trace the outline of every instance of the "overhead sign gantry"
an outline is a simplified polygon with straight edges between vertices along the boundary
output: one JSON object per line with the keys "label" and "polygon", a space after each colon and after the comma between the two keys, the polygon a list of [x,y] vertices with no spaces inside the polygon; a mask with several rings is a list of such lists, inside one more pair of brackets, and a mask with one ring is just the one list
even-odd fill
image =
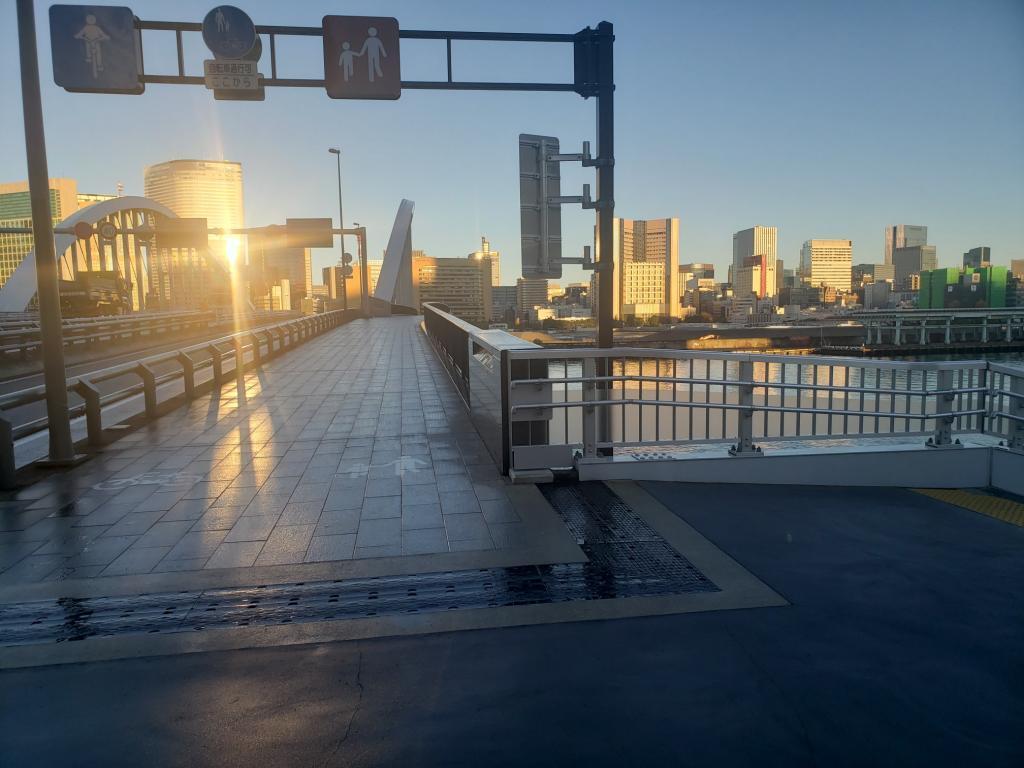
{"label": "overhead sign gantry", "polygon": [[[323,88],[331,98],[397,99],[403,90],[462,90],[568,92],[597,100],[596,156],[583,163],[597,168],[596,197],[563,198],[553,202],[581,202],[597,211],[596,237],[599,290],[598,345],[612,346],[612,240],[614,208],[613,26],[607,21],[571,34],[402,30],[395,19],[387,17],[325,16],[320,27],[258,25],[235,6],[214,6],[201,23],[141,20],[125,6],[57,5],[50,8],[51,42],[55,83],[73,93],[143,94],[147,85],[196,85],[210,88],[218,100],[263,100],[266,88],[283,87]],[[32,0],[17,0],[26,145],[33,210],[41,313],[55,314],[41,322],[48,391],[48,414],[51,426],[51,460],[66,462],[72,458],[66,399],[59,396],[63,364],[54,244],[38,233],[51,227],[47,174]],[[514,82],[457,80],[452,76],[453,44],[459,41],[572,44],[574,65],[571,82]],[[448,76],[441,80],[402,80],[399,41],[406,39],[444,41]],[[325,68],[321,77],[279,77],[277,40],[284,37],[321,37]],[[177,72],[148,72],[142,46],[143,31],[175,35]],[[203,76],[186,73],[183,36],[199,32],[215,58],[205,61]],[[559,259],[548,241],[546,269],[575,260]],[[258,71],[265,52],[269,72]]]}

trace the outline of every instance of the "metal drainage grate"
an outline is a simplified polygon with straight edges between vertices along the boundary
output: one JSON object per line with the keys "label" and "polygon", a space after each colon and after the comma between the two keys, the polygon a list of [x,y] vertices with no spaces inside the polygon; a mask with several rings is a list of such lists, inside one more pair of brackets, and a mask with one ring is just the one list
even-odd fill
{"label": "metal drainage grate", "polygon": [[588,556],[590,562],[466,570],[423,574],[214,589],[122,597],[66,598],[0,606],[0,646],[60,642],[133,634],[190,632],[219,627],[264,626],[480,608],[718,591],[717,587],[663,539],[602,483],[566,483],[540,487]]}

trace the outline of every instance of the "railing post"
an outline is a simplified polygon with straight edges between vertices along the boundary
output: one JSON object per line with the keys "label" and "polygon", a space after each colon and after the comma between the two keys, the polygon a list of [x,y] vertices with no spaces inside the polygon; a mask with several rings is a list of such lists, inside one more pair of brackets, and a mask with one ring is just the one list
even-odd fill
{"label": "railing post", "polygon": [[177,359],[182,369],[183,382],[186,398],[190,400],[194,399],[195,393],[195,378],[194,363],[190,357],[184,352],[179,352]]}
{"label": "railing post", "polygon": [[[597,413],[600,406],[592,405],[584,405],[582,410],[583,450],[583,458],[593,458],[597,456]],[[583,377],[591,381],[584,381],[582,393],[584,401],[592,401],[598,398],[598,392],[595,380],[597,368],[595,358],[589,357],[583,360]],[[568,418],[568,411],[565,416]]]}
{"label": "railing post", "polygon": [[236,336],[233,340],[234,344],[235,362],[235,376],[240,383],[244,380],[245,365],[244,352],[244,339],[240,336]]}
{"label": "railing post", "polygon": [[744,359],[739,362],[738,404],[742,407],[738,412],[737,442],[729,451],[730,455],[746,457],[763,455],[762,450],[753,443],[753,425],[754,421],[753,400],[754,383],[753,385],[754,366],[753,361]]}
{"label": "railing post", "polygon": [[512,439],[511,416],[511,368],[508,349],[501,349],[499,357],[500,389],[502,464],[501,471],[503,476],[508,476],[512,465]]}
{"label": "railing post", "polygon": [[104,445],[103,434],[102,417],[101,394],[99,390],[88,381],[79,380],[73,389],[85,400],[85,407],[88,442],[91,446],[98,447]]}
{"label": "railing post", "polygon": [[13,430],[13,423],[6,418],[4,413],[0,410],[0,489],[10,490],[16,487],[16,471]]}
{"label": "railing post", "polygon": [[254,368],[259,366],[261,363],[261,352],[260,347],[261,343],[261,339],[259,335],[256,331],[252,331],[249,335],[251,340],[253,355],[253,364]]}
{"label": "railing post", "polygon": [[143,383],[144,391],[145,410],[148,418],[153,419],[158,417],[158,410],[156,386],[156,373],[144,363],[140,363],[136,368],[136,371]]}
{"label": "railing post", "polygon": [[213,373],[213,381],[215,385],[221,385],[223,378],[223,368],[221,352],[215,344],[210,344],[207,348],[211,355],[211,365]]}
{"label": "railing post", "polygon": [[1024,419],[1024,376],[1011,375],[1003,374],[1004,380],[1010,377],[1010,391],[1020,397],[1008,397],[1008,414],[1017,418],[1008,420],[1007,447],[1012,451],[1024,453],[1024,422],[1018,419]]}
{"label": "railing post", "polygon": [[952,434],[952,426],[954,419],[952,412],[955,396],[952,392],[953,382],[953,371],[941,369],[937,373],[937,389],[939,393],[936,397],[936,409],[934,425],[934,435],[925,443],[930,447],[949,447],[953,445]]}

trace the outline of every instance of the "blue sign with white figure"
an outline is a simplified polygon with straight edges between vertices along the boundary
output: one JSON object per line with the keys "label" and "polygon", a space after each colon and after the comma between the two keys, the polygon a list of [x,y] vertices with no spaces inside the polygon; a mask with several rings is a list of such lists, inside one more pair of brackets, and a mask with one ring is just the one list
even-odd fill
{"label": "blue sign with white figure", "polygon": [[223,5],[214,8],[205,17],[202,26],[202,37],[208,48],[219,58],[243,58],[251,51],[257,40],[257,35],[254,23],[246,13],[234,6]]}
{"label": "blue sign with white figure", "polygon": [[131,8],[112,6],[53,5],[49,10],[54,82],[70,92],[88,92],[140,94],[145,89],[139,78],[141,68],[141,49],[139,32],[135,27],[135,18]]}

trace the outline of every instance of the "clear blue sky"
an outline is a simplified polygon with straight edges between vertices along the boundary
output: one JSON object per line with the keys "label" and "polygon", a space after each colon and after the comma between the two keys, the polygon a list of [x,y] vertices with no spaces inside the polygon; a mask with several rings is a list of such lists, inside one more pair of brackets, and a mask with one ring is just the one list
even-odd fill
{"label": "clear blue sky", "polygon": [[[616,24],[617,215],[681,218],[681,260],[728,264],[733,231],[759,223],[779,227],[779,256],[791,267],[805,238],[840,237],[854,240],[854,262],[881,261],[883,225],[894,223],[926,224],[942,264],[955,265],[968,247],[990,244],[997,264],[1024,257],[1024,3],[1019,0],[884,2],[669,2],[441,2],[422,0],[335,3],[239,2],[258,24],[319,25],[323,13],[394,15],[404,28],[571,32],[606,19]],[[172,158],[222,158],[243,162],[247,224],[276,223],[289,216],[336,216],[335,174],[327,146],[343,147],[346,219],[368,225],[372,257],[382,252],[400,197],[415,199],[414,246],[437,256],[465,256],[485,234],[503,255],[503,281],[510,284],[519,273],[517,136],[521,131],[559,135],[566,152],[594,137],[594,104],[571,94],[407,92],[396,102],[333,101],[317,89],[269,89],[265,103],[217,102],[199,86],[149,86],[143,96],[69,95],[51,83],[46,3],[37,4],[50,174],[78,178],[81,190],[113,193],[117,180],[141,195],[143,166]],[[455,78],[565,81],[571,77],[570,46],[456,43]],[[0,128],[0,181],[25,178],[14,3],[0,9]],[[280,75],[322,76],[322,54],[318,37],[279,45]],[[443,43],[403,43],[403,76],[407,79],[444,77]],[[143,19],[201,21],[213,2],[130,0],[131,8]],[[565,250],[573,255],[590,241],[593,215],[575,207],[565,211]],[[143,41],[148,71],[172,71],[173,36],[148,32]],[[200,74],[206,51],[197,34],[185,38],[190,73]],[[592,171],[565,167],[563,195],[594,177]],[[337,257],[320,251],[318,266]]]}

